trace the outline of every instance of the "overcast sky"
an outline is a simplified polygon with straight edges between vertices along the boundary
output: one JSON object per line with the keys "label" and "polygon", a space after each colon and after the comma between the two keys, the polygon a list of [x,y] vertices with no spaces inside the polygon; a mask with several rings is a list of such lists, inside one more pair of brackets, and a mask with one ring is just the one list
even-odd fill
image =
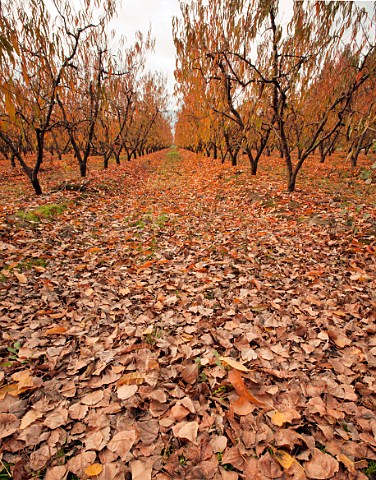
{"label": "overcast sky", "polygon": [[[174,88],[175,50],[172,37],[172,16],[180,16],[179,0],[121,0],[121,4],[118,8],[118,14],[115,20],[111,22],[111,28],[115,29],[117,33],[124,34],[129,42],[133,40],[135,31],[139,30],[145,34],[151,25],[152,33],[156,40],[155,53],[149,55],[146,68],[152,70],[157,70],[163,73],[167,76],[167,86],[171,96]],[[289,17],[290,12],[292,12],[293,0],[280,0],[280,13],[284,12],[284,16]],[[374,1],[364,1],[356,3],[366,8],[371,14]]]}

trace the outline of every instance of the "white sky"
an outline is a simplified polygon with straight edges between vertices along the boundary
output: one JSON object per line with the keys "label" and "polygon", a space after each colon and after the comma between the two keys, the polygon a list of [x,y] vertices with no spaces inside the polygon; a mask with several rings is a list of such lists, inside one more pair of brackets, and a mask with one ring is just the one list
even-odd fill
{"label": "white sky", "polygon": [[[174,89],[175,51],[172,35],[172,16],[180,16],[179,0],[121,0],[118,10],[118,14],[116,19],[112,21],[110,27],[118,33],[126,36],[128,41],[132,43],[135,31],[139,30],[145,34],[151,25],[152,33],[156,40],[155,53],[149,55],[146,68],[150,70],[158,70],[167,76],[167,87],[171,97]],[[280,13],[284,12],[283,20],[288,20],[292,12],[293,4],[293,0],[280,0]],[[366,1],[356,2],[359,6],[366,7],[371,14],[374,1]],[[175,101],[172,101],[171,107],[174,108]]]}

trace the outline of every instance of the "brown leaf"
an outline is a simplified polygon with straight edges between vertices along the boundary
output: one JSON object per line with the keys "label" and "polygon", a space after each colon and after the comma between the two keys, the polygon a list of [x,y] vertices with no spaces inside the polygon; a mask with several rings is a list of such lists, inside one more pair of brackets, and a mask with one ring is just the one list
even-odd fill
{"label": "brown leaf", "polygon": [[213,451],[213,453],[222,453],[226,449],[228,440],[226,436],[220,435],[214,435],[210,441],[210,444]]}
{"label": "brown leaf", "polygon": [[96,405],[98,403],[104,398],[104,392],[101,390],[97,390],[85,396],[81,399],[82,404],[90,406]]}
{"label": "brown leaf", "polygon": [[66,465],[60,465],[62,466],[57,466],[49,467],[46,472],[44,479],[45,480],[65,480],[66,477],[68,472],[67,467]]}
{"label": "brown leaf", "polygon": [[235,414],[242,416],[245,416],[253,412],[255,408],[255,407],[249,400],[244,397],[239,397],[237,400],[231,403],[232,406]]}
{"label": "brown leaf", "polygon": [[16,432],[19,427],[20,423],[20,421],[16,416],[12,414],[0,413],[0,439],[4,438],[11,435],[15,432]]}
{"label": "brown leaf", "polygon": [[19,426],[20,430],[23,430],[40,418],[43,417],[43,413],[37,411],[33,409],[30,409],[25,415],[22,419],[20,427]]}
{"label": "brown leaf", "polygon": [[341,454],[337,456],[337,458],[340,462],[344,464],[347,469],[351,474],[356,475],[357,471],[355,467],[355,462],[351,461],[346,455],[342,454]]}
{"label": "brown leaf", "polygon": [[128,385],[124,384],[118,388],[117,392],[116,392],[119,399],[123,400],[127,400],[132,397],[136,394],[138,390],[138,386],[136,385]]}
{"label": "brown leaf", "polygon": [[14,272],[15,275],[20,283],[24,284],[28,282],[27,276],[22,273],[20,273]]}
{"label": "brown leaf", "polygon": [[198,377],[198,365],[199,364],[195,363],[194,364],[188,365],[182,370],[181,375],[182,379],[186,382],[190,384],[194,384],[196,381]]}
{"label": "brown leaf", "polygon": [[118,454],[122,461],[125,461],[129,452],[133,445],[136,440],[137,436],[135,430],[125,430],[117,433],[111,440],[106,447],[111,451]]}
{"label": "brown leaf", "polygon": [[81,478],[83,475],[86,468],[92,464],[93,464],[96,458],[96,452],[90,451],[84,451],[69,459],[67,463],[67,466],[70,472],[76,475]]}
{"label": "brown leaf", "polygon": [[18,394],[18,383],[11,383],[0,388],[0,400],[3,400],[7,394],[14,396],[17,396]]}
{"label": "brown leaf", "polygon": [[350,346],[352,343],[350,339],[340,333],[333,330],[328,330],[327,334],[328,332],[329,337],[335,344],[338,348],[345,348],[346,346]]}
{"label": "brown leaf", "polygon": [[187,416],[190,414],[190,411],[184,407],[179,403],[178,403],[171,408],[171,413],[174,418],[178,421],[180,422],[181,421]]}
{"label": "brown leaf", "polygon": [[333,477],[335,473],[339,471],[339,465],[337,460],[331,456],[320,451],[319,449],[315,448],[312,457],[309,461],[304,464],[304,469],[307,477],[315,480],[328,479]]}
{"label": "brown leaf", "polygon": [[181,439],[186,439],[195,444],[196,444],[197,440],[198,427],[199,427],[198,423],[195,421],[191,422],[183,422],[174,426],[172,430],[173,430],[174,436]]}
{"label": "brown leaf", "polygon": [[132,476],[132,480],[151,480],[152,476],[152,469],[153,469],[152,465],[148,465],[145,461],[137,460],[133,460],[135,461],[130,462]]}

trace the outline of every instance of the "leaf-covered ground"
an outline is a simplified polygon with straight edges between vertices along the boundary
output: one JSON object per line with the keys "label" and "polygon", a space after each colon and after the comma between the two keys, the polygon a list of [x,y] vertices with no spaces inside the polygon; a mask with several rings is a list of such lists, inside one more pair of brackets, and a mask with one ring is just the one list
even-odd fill
{"label": "leaf-covered ground", "polygon": [[2,478],[25,479],[38,477],[49,480],[97,478],[103,480],[198,479],[367,479],[376,473],[376,455],[375,196],[372,187],[359,178],[348,178],[342,165],[338,170],[330,165],[308,164],[295,194],[286,194],[282,167],[276,159],[264,159],[259,176],[252,178],[246,164],[233,168],[193,154],[171,150],[158,153],[106,172],[94,172],[86,189],[79,191],[58,191],[38,198],[24,193],[21,183],[12,187],[4,175],[2,179],[0,311],[0,426]]}

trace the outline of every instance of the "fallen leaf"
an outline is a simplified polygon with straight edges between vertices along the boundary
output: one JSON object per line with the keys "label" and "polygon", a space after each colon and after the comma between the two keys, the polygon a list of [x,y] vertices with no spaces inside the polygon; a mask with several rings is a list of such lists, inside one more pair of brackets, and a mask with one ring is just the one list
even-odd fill
{"label": "fallen leaf", "polygon": [[343,454],[339,454],[337,457],[338,461],[339,461],[344,464],[347,469],[351,474],[356,475],[357,471],[355,467],[355,462],[354,462],[347,457],[347,456]]}
{"label": "fallen leaf", "polygon": [[133,445],[136,440],[137,436],[135,430],[125,430],[117,433],[110,441],[107,446],[109,450],[115,453],[124,461],[125,461],[129,452]]}
{"label": "fallen leaf", "polygon": [[64,334],[63,333],[67,332],[67,328],[62,326],[54,326],[56,327],[52,327],[45,331],[45,333],[43,333],[47,336],[52,335]]}
{"label": "fallen leaf", "polygon": [[126,400],[130,398],[136,394],[138,390],[138,386],[136,385],[128,385],[124,384],[118,388],[116,393],[117,393],[118,398],[122,400]]}
{"label": "fallen leaf", "polygon": [[15,432],[16,432],[19,427],[20,422],[19,420],[15,415],[11,414],[4,413],[0,413],[0,439],[4,438],[11,435]]}
{"label": "fallen leaf", "polygon": [[271,418],[271,422],[275,425],[277,426],[281,426],[288,421],[284,413],[277,411],[275,411],[275,412]]}
{"label": "fallen leaf", "polygon": [[245,372],[249,372],[250,370],[238,361],[234,360],[230,357],[224,357],[220,356],[219,359],[219,360],[223,362],[232,368],[237,370]]}
{"label": "fallen leaf", "polygon": [[188,422],[175,425],[172,430],[176,438],[185,439],[186,439],[195,444],[197,443],[197,439],[198,427],[199,427],[198,422],[194,421],[192,422]]}
{"label": "fallen leaf", "polygon": [[84,473],[90,477],[99,475],[102,471],[103,470],[103,466],[101,464],[95,463],[94,463],[85,468]]}
{"label": "fallen leaf", "polygon": [[143,384],[145,380],[145,376],[138,372],[135,372],[127,374],[124,375],[118,380],[117,385],[118,387],[122,385],[139,385]]}
{"label": "fallen leaf", "polygon": [[278,462],[284,469],[289,469],[292,465],[296,461],[294,457],[293,457],[283,450],[273,450],[274,457]]}
{"label": "fallen leaf", "polygon": [[307,477],[315,480],[328,479],[333,477],[335,473],[337,473],[339,469],[339,465],[337,460],[330,455],[322,452],[319,449],[315,448],[313,452],[312,457],[309,461],[304,464],[304,469]]}
{"label": "fallen leaf", "polygon": [[228,375],[228,379],[233,386],[235,390],[239,396],[244,398],[250,402],[257,406],[264,407],[267,405],[253,396],[246,387],[242,378],[238,370],[233,369],[229,371]]}
{"label": "fallen leaf", "polygon": [[153,469],[152,465],[148,465],[145,461],[137,460],[133,460],[130,464],[131,468],[132,480],[151,480],[152,476],[152,469]]}
{"label": "fallen leaf", "polygon": [[15,275],[20,283],[24,284],[28,282],[27,276],[22,273],[20,273],[14,272]]}

